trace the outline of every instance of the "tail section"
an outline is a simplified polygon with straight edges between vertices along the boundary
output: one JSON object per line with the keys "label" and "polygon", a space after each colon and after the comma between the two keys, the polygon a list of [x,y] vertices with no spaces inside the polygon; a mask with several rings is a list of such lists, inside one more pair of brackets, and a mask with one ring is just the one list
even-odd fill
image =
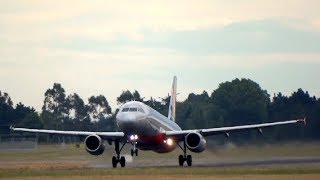
{"label": "tail section", "polygon": [[176,99],[177,91],[176,93],[177,83],[177,78],[178,77],[174,76],[173,81],[171,93],[170,103],[169,105],[168,118],[175,122],[176,108]]}

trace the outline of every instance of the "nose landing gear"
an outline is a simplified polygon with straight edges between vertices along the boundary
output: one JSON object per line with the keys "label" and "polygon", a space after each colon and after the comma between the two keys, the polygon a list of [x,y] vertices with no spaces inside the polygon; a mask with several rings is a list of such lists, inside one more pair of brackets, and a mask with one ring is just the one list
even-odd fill
{"label": "nose landing gear", "polygon": [[133,149],[131,149],[131,156],[138,156],[138,149],[136,147],[138,136],[136,135],[132,135],[129,140],[128,140],[122,144],[121,149],[120,146],[120,142],[119,140],[115,140],[115,148],[116,156],[113,156],[112,159],[112,165],[115,169],[116,168],[118,163],[120,163],[121,167],[125,167],[126,163],[126,161],[125,157],[120,155],[120,153],[124,147],[128,142],[131,142],[133,146]]}
{"label": "nose landing gear", "polygon": [[131,134],[130,139],[132,142],[131,142],[133,146],[133,149],[131,149],[131,156],[138,156],[138,149],[136,147],[138,136],[136,135],[132,135]]}
{"label": "nose landing gear", "polygon": [[135,156],[133,155],[138,156],[138,149],[134,149],[136,148],[132,149],[131,150],[131,156]]}

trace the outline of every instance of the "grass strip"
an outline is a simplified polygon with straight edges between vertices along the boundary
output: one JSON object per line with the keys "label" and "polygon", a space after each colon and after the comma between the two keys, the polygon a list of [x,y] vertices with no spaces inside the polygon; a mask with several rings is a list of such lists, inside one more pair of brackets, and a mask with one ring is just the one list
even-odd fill
{"label": "grass strip", "polygon": [[46,169],[42,170],[26,169],[4,169],[0,170],[0,178],[11,177],[35,177],[50,176],[54,177],[69,176],[110,176],[133,175],[195,175],[281,175],[304,174],[320,174],[320,169],[298,169],[294,168],[290,169],[224,169],[202,168],[190,168],[186,167],[182,168],[174,168],[160,167],[158,168],[128,168],[106,169],[92,169],[88,168],[80,169]]}

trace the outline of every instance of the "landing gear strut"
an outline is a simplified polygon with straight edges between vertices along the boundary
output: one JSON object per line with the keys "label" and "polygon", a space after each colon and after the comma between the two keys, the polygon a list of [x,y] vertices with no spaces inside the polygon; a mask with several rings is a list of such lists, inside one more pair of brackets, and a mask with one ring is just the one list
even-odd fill
{"label": "landing gear strut", "polygon": [[135,156],[133,155],[138,156],[138,149],[136,147],[138,136],[136,135],[131,135],[130,138],[132,142],[131,142],[133,146],[133,149],[131,149],[131,156]]}
{"label": "landing gear strut", "polygon": [[138,156],[138,149],[136,147],[137,142],[135,141],[131,142],[133,143],[133,149],[131,149],[131,156],[135,156],[133,155]]}
{"label": "landing gear strut", "polygon": [[113,156],[112,159],[112,164],[114,168],[116,168],[118,163],[120,163],[121,167],[125,167],[126,161],[125,157],[124,156],[120,156],[120,153],[123,148],[124,147],[126,143],[124,143],[121,147],[120,149],[120,143],[119,141],[115,141],[115,149],[117,156]]}
{"label": "landing gear strut", "polygon": [[186,151],[187,147],[186,146],[186,142],[184,141],[183,145],[183,149],[177,142],[178,145],[182,150],[184,154],[183,155],[179,155],[179,165],[182,166],[183,166],[184,162],[186,161],[188,166],[192,166],[192,157],[191,155],[187,155]]}

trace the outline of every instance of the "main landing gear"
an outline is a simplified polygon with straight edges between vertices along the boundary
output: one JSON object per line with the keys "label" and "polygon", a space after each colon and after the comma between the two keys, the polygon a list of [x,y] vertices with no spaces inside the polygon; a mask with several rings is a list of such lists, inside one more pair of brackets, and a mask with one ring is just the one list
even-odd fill
{"label": "main landing gear", "polygon": [[190,155],[186,155],[186,151],[187,147],[186,148],[186,143],[184,140],[183,147],[182,147],[177,143],[178,145],[182,150],[184,154],[183,155],[179,155],[179,165],[182,166],[183,166],[184,162],[186,161],[188,166],[192,166],[192,156]]}
{"label": "main landing gear", "polygon": [[116,168],[118,163],[120,163],[121,167],[125,167],[126,161],[125,157],[124,156],[120,156],[120,153],[123,148],[124,147],[126,143],[123,144],[121,148],[120,149],[120,145],[119,141],[115,141],[115,149],[117,156],[113,156],[112,159],[112,164],[114,168]]}

